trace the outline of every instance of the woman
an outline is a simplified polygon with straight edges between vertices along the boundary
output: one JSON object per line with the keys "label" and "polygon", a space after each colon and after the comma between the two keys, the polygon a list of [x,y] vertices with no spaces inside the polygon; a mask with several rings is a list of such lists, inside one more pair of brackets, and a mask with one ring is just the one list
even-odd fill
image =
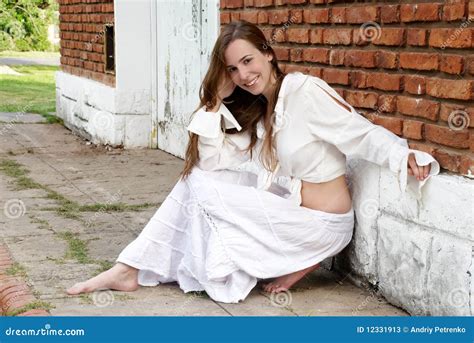
{"label": "woman", "polygon": [[[386,167],[399,174],[401,187],[405,190],[408,173],[420,188],[428,177],[439,172],[439,164],[427,153],[408,149],[407,142],[381,127],[374,125],[360,115],[336,92],[321,79],[298,73],[285,74],[279,69],[274,51],[268,45],[262,32],[254,25],[242,21],[229,24],[224,28],[215,45],[209,69],[201,85],[201,103],[188,128],[191,133],[186,155],[183,176],[137,239],[124,249],[113,268],[85,282],[76,284],[68,290],[69,295],[106,288],[132,292],[140,285],[154,286],[162,282],[177,281],[184,292],[205,290],[214,300],[225,302],[238,302],[246,297],[260,279],[277,278],[264,287],[267,292],[280,292],[288,289],[305,275],[316,269],[321,261],[340,252],[351,241],[354,222],[352,204],[345,178],[345,154],[359,157]],[[233,170],[248,161],[258,164],[258,174]]]}

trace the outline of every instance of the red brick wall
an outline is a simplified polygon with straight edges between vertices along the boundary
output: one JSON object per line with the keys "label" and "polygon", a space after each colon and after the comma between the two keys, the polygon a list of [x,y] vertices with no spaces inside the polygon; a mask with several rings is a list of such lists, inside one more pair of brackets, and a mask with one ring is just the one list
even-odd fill
{"label": "red brick wall", "polygon": [[114,22],[114,7],[113,0],[58,0],[59,4],[60,20],[60,39],[61,67],[62,71],[79,76],[92,79],[106,84],[111,86],[115,86],[115,75],[110,73],[105,73],[104,34],[104,24]]}
{"label": "red brick wall", "polygon": [[360,112],[376,124],[382,125],[396,134],[407,138],[412,148],[426,151],[434,155],[444,169],[460,174],[474,174],[474,142],[472,133],[474,124],[474,70],[473,39],[474,3],[467,0],[441,1],[376,1],[286,0],[221,0],[221,24],[240,19],[258,24],[275,50],[286,72],[295,70],[320,77],[326,81]]}

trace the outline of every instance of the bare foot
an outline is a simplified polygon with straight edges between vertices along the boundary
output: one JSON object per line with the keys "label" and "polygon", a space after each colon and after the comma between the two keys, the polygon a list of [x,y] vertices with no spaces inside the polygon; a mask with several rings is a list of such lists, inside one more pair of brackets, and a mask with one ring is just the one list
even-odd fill
{"label": "bare foot", "polygon": [[296,283],[300,280],[307,274],[315,270],[320,266],[317,264],[308,268],[285,275],[279,277],[273,281],[267,284],[263,287],[266,292],[273,292],[277,293],[288,290]]}
{"label": "bare foot", "polygon": [[122,263],[117,263],[110,269],[84,282],[77,283],[65,291],[70,295],[75,295],[83,293],[86,293],[101,289],[110,289],[122,291],[135,291],[138,287],[138,270]]}

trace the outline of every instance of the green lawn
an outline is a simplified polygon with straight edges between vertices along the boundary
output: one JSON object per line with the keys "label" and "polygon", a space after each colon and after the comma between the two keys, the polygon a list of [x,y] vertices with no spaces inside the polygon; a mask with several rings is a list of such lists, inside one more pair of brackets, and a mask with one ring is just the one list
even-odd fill
{"label": "green lawn", "polygon": [[47,118],[49,123],[62,122],[58,118],[49,114],[51,112],[55,113],[55,84],[54,73],[60,68],[53,66],[13,66],[12,69],[24,75],[0,75],[0,112],[20,112],[37,113],[42,115]]}

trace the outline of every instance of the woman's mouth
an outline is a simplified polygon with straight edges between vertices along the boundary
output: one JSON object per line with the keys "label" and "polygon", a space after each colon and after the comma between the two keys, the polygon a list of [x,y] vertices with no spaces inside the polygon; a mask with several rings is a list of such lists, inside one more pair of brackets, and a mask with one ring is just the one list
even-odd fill
{"label": "woman's mouth", "polygon": [[259,76],[256,77],[248,83],[244,84],[245,86],[250,88],[250,87],[254,86],[257,82],[259,78]]}

